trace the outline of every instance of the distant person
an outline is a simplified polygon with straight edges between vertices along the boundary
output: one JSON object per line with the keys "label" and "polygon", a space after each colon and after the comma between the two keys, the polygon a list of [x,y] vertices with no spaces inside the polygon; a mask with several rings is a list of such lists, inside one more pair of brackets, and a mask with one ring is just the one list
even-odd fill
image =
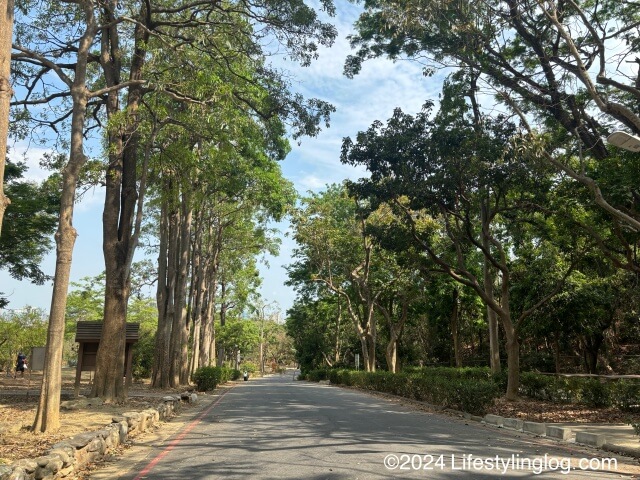
{"label": "distant person", "polygon": [[21,352],[18,353],[18,354],[16,366],[15,371],[14,378],[16,378],[18,372],[21,372],[21,376],[24,377],[24,371],[26,370],[27,366],[26,359],[26,355]]}

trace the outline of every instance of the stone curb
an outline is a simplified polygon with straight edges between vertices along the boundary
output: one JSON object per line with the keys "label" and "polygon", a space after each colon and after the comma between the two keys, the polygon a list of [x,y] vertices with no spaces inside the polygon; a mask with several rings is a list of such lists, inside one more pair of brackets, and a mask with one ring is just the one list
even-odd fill
{"label": "stone curb", "polygon": [[[501,428],[539,435],[545,435],[546,437],[565,442],[570,442],[573,433],[571,428],[548,425],[542,423],[528,422],[519,419],[503,417],[489,414],[482,419],[483,423]],[[589,446],[599,448],[606,451],[640,459],[640,444],[637,448],[613,443],[608,443],[606,435],[597,434],[586,432],[575,432],[576,436],[575,443]],[[471,419],[471,415],[467,414],[463,414],[464,418]],[[542,427],[546,427],[544,433],[537,433],[542,432]]]}
{"label": "stone curb", "polygon": [[601,435],[582,431],[578,431],[576,434],[576,443],[597,447],[600,447],[606,443],[606,439],[605,435]]}
{"label": "stone curb", "polygon": [[181,396],[166,396],[162,398],[162,402],[154,408],[149,408],[140,412],[126,412],[112,419],[112,423],[99,430],[90,432],[84,432],[56,444],[44,455],[35,459],[24,459],[18,460],[9,465],[0,465],[0,480],[50,480],[68,478],[74,478],[74,472],[90,463],[94,463],[102,458],[116,447],[127,442],[129,438],[150,429],[159,422],[167,420],[177,414],[180,410],[181,402],[196,403],[197,399],[197,394],[190,394],[181,399]]}

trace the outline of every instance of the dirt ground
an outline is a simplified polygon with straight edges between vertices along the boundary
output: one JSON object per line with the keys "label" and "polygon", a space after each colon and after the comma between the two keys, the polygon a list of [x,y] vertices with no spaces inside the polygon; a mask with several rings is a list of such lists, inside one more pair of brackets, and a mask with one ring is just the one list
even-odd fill
{"label": "dirt ground", "polygon": [[[53,444],[82,432],[97,430],[109,424],[113,416],[129,411],[139,411],[157,404],[162,396],[189,390],[188,386],[179,390],[159,390],[150,388],[149,382],[134,383],[129,391],[131,396],[123,405],[105,405],[85,406],[72,410],[61,409],[61,427],[58,432],[51,434],[37,434],[30,431],[35,418],[40,385],[42,376],[37,372],[26,373],[24,377],[13,378],[0,371],[0,464],[7,464],[22,458],[34,458],[44,454]],[[72,399],[71,395],[65,395],[66,391],[72,394],[75,380],[75,369],[63,369],[63,401]],[[87,393],[90,387],[90,372],[83,372],[80,393]]]}

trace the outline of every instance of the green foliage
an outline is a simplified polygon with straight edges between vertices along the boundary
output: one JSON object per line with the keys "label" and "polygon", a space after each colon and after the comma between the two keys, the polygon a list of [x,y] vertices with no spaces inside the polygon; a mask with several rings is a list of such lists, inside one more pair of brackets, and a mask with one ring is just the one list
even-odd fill
{"label": "green foliage", "polygon": [[[14,163],[7,159],[5,174],[5,194],[11,199],[11,203],[5,212],[2,231],[0,238],[0,268],[7,270],[12,277],[18,280],[26,279],[41,286],[49,277],[39,268],[44,256],[52,247],[52,235],[56,228],[59,209],[59,193],[58,178],[54,176],[41,183],[21,179],[27,168],[24,163]],[[0,297],[0,308],[9,302],[6,298]]]}
{"label": "green foliage", "polygon": [[46,342],[48,321],[44,310],[27,307],[24,309],[6,312],[0,315],[0,367],[13,371],[18,352],[22,351],[26,355],[30,354],[31,348],[44,346]]}
{"label": "green foliage", "polygon": [[329,371],[326,369],[316,369],[310,371],[305,374],[305,378],[310,381],[323,381],[328,379],[328,375]]}
{"label": "green foliage", "polygon": [[259,371],[259,367],[255,363],[246,361],[242,363],[241,363],[239,367],[239,371],[241,372],[245,372],[245,371],[250,374],[253,374]]}
{"label": "green foliage", "polygon": [[589,407],[596,408],[606,408],[611,406],[612,402],[612,388],[613,384],[608,384],[597,379],[589,379],[582,384],[581,397],[582,402]]}
{"label": "green foliage", "polygon": [[544,401],[549,401],[557,403],[570,403],[578,400],[581,397],[579,384],[580,380],[575,378],[559,377],[548,375],[543,375],[532,372],[521,372],[520,393],[526,397],[533,398]]}
{"label": "green foliage", "polygon": [[249,320],[229,318],[226,322],[224,326],[220,327],[217,339],[220,345],[228,351],[234,351],[238,349],[244,354],[250,353],[259,345],[260,341],[259,326],[254,322]]}
{"label": "green foliage", "polygon": [[614,383],[613,390],[613,400],[616,407],[622,411],[627,412],[636,412],[640,411],[640,382],[635,381],[619,380]]}
{"label": "green foliage", "polygon": [[602,381],[596,378],[568,377],[549,375],[543,375],[531,372],[523,372],[521,376],[520,393],[524,396],[539,400],[560,403],[578,402],[593,408],[607,408],[613,406],[622,411],[633,412],[640,410],[640,382],[623,380],[613,381]]}
{"label": "green foliage", "polygon": [[157,329],[158,316],[156,304],[154,299],[148,298],[130,297],[127,313],[127,322],[139,323],[139,340],[133,347],[133,352],[132,369],[134,378],[150,378],[152,370],[155,352],[155,337]]}
{"label": "green foliage", "polygon": [[196,384],[198,391],[205,392],[215,389],[218,385],[223,384],[231,380],[237,380],[240,376],[240,371],[224,367],[200,367],[192,375],[191,380]]}
{"label": "green foliage", "polygon": [[375,372],[368,372],[339,369],[323,370],[314,370],[308,373],[306,378],[311,381],[329,380],[333,383],[356,387],[361,389],[384,392],[451,408],[459,409],[474,414],[482,414],[500,394],[500,390],[497,384],[492,381],[487,369],[463,369],[457,372],[452,368],[424,368],[408,372],[394,373],[381,371]]}

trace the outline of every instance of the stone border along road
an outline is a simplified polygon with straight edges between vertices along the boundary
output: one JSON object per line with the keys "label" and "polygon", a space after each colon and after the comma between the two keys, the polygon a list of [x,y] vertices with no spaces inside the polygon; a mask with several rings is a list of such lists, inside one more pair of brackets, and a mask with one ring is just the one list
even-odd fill
{"label": "stone border along road", "polygon": [[117,447],[130,441],[132,436],[146,432],[161,421],[167,421],[179,412],[183,400],[189,403],[197,403],[198,395],[193,394],[171,395],[165,396],[157,407],[147,409],[141,412],[126,412],[121,415],[114,417],[112,423],[97,431],[85,432],[55,444],[45,455],[32,459],[20,459],[9,465],[0,465],[0,480],[32,480],[73,478],[76,471],[103,459]]}

